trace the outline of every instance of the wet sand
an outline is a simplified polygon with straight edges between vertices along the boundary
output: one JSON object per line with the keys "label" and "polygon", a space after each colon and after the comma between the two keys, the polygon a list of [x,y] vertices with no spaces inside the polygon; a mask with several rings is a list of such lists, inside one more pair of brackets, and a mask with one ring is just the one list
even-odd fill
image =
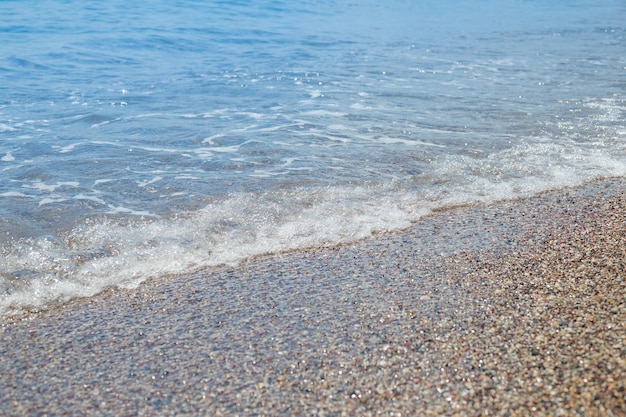
{"label": "wet sand", "polygon": [[377,415],[626,416],[626,179],[613,179],[525,200],[445,210],[427,218],[402,233],[379,235],[359,243],[262,258],[234,267],[152,280],[134,291],[116,290],[0,326],[0,415],[194,416],[201,415],[308,415],[333,416]]}

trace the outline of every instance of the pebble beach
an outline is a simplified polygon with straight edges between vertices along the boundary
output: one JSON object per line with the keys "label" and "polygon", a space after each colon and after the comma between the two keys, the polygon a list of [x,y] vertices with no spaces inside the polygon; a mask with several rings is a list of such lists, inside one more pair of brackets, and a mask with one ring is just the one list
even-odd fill
{"label": "pebble beach", "polygon": [[528,199],[441,210],[401,232],[377,235],[356,243],[258,258],[240,265],[152,279],[134,290],[111,289],[90,299],[80,299],[46,311],[5,319],[0,325],[0,415],[7,416],[477,416],[626,416],[626,179],[604,179],[581,187],[545,193]]}

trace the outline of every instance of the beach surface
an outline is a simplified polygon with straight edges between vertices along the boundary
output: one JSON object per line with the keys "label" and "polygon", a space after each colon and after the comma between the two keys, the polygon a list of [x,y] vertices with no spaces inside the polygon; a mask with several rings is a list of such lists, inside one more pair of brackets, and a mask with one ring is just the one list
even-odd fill
{"label": "beach surface", "polygon": [[236,266],[150,280],[135,290],[112,289],[96,297],[74,301],[55,309],[3,321],[0,330],[0,416],[74,415],[129,416],[267,415],[372,416],[484,415],[509,416],[626,416],[626,179],[606,179],[579,188],[541,194],[530,199],[450,209],[433,214],[404,231],[380,235],[352,244],[265,257]]}

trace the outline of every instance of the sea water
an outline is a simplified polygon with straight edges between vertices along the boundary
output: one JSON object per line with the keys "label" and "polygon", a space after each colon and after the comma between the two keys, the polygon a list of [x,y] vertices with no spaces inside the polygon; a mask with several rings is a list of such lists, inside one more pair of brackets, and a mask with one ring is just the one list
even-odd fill
{"label": "sea water", "polygon": [[0,316],[41,309],[116,286],[130,289],[147,279],[242,261],[253,256],[357,240],[378,232],[405,228],[437,208],[528,196],[544,190],[578,185],[599,177],[626,175],[626,5],[622,0],[344,1],[129,1],[7,0],[0,2]]}

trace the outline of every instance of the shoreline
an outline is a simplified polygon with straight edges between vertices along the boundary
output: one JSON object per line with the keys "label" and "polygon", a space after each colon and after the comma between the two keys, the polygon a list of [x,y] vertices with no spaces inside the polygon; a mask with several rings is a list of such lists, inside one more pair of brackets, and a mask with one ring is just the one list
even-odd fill
{"label": "shoreline", "polygon": [[455,208],[432,214],[404,231],[380,235],[351,244],[264,257],[232,267],[148,281],[135,290],[112,290],[89,299],[83,299],[0,327],[1,414],[6,415],[348,415],[622,415],[626,413],[626,178],[603,180],[577,188],[544,193],[534,197],[486,205]]}

